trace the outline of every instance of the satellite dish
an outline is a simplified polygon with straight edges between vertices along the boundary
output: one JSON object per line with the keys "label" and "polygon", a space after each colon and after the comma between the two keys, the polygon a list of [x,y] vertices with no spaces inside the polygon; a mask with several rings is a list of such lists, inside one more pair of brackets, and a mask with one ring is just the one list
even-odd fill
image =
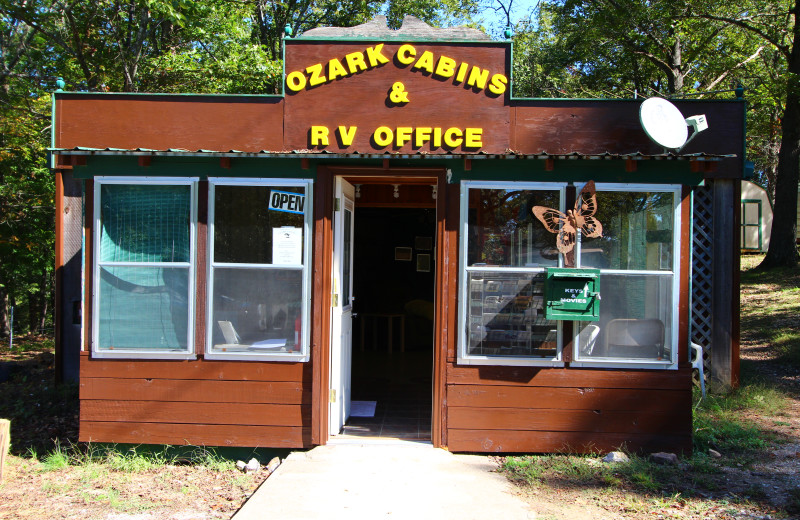
{"label": "satellite dish", "polygon": [[640,105],[640,122],[645,132],[651,140],[665,148],[679,150],[687,142],[688,130],[686,121],[678,108],[663,98],[654,97],[646,100]]}

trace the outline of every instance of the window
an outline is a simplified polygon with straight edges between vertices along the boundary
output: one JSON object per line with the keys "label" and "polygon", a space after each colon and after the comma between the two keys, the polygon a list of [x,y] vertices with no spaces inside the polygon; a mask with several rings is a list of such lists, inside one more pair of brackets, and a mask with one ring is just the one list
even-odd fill
{"label": "window", "polygon": [[543,287],[545,268],[559,265],[560,260],[553,235],[546,231],[532,214],[531,207],[539,205],[563,209],[565,184],[497,183],[464,182],[462,186],[461,223],[462,234],[461,253],[462,272],[460,308],[460,327],[459,363],[468,364],[561,365],[561,328],[559,322],[543,319]]}
{"label": "window", "polygon": [[133,179],[100,177],[95,179],[95,244],[93,328],[93,355],[99,357],[193,358],[194,271],[196,206],[195,179],[178,179]]}
{"label": "window", "polygon": [[677,327],[679,248],[680,212],[680,187],[671,186],[597,185],[597,219],[603,224],[603,237],[582,240],[580,252],[580,266],[600,268],[600,320],[596,322],[575,322],[577,334],[573,366],[620,366],[662,368],[675,368],[677,364]]}
{"label": "window", "polygon": [[210,359],[260,359],[306,361],[308,357],[309,311],[310,215],[311,181],[209,179],[209,247],[208,304],[206,357]]}

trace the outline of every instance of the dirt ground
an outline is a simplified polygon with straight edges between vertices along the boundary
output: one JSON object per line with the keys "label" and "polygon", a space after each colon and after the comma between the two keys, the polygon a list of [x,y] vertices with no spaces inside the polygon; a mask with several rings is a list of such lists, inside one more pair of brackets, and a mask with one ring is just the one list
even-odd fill
{"label": "dirt ground", "polygon": [[[0,417],[12,417],[12,446],[0,487],[0,519],[73,520],[201,520],[231,517],[268,475],[264,469],[246,476],[229,463],[189,464],[181,460],[154,468],[133,468],[105,461],[73,463],[61,468],[46,456],[55,449],[54,440],[83,454],[87,448],[77,444],[77,387],[53,385],[52,343],[43,338],[30,338],[25,347],[10,351],[7,346],[0,347]],[[535,520],[620,519],[753,519],[800,518],[800,511],[791,508],[800,504],[800,369],[781,361],[762,337],[749,331],[743,321],[741,348],[743,373],[747,377],[758,377],[768,380],[789,396],[789,408],[774,416],[753,414],[745,417],[771,433],[767,447],[745,458],[724,457],[709,463],[704,472],[684,462],[665,489],[646,491],[584,480],[551,478],[542,484],[521,486],[517,492],[528,500]],[[765,289],[742,289],[742,307],[759,306]],[[774,317],[785,327],[800,331],[800,311]]]}
{"label": "dirt ground", "polygon": [[[19,338],[19,347],[11,351],[6,343],[0,350],[0,417],[12,417],[11,449],[0,486],[0,519],[79,520],[197,520],[230,518],[268,475],[265,469],[249,474],[242,473],[229,461],[212,460],[205,464],[179,457],[169,464],[154,468],[123,451],[120,460],[110,462],[102,457],[91,463],[85,455],[92,448],[77,443],[78,419],[77,388],[73,385],[54,386],[54,359],[51,342],[44,338]],[[84,453],[82,460],[63,467],[58,464],[58,456],[49,461],[47,455],[54,452],[56,439],[64,453],[77,457]]]}

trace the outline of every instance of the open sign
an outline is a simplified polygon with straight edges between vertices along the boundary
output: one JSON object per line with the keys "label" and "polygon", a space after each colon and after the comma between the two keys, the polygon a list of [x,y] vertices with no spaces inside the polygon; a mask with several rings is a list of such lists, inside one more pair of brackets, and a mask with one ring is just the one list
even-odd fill
{"label": "open sign", "polygon": [[300,214],[304,214],[305,195],[296,193],[277,191],[271,191],[269,198],[269,209],[272,210]]}

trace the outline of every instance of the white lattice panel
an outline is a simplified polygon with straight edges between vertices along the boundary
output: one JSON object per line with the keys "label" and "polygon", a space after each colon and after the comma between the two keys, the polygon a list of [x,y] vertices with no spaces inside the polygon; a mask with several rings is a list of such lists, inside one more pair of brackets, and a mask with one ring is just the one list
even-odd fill
{"label": "white lattice panel", "polygon": [[[711,345],[713,321],[712,309],[713,265],[713,192],[710,180],[706,180],[706,186],[696,188],[694,192],[693,209],[692,280],[691,317],[691,340],[695,343],[702,346],[704,350],[703,356],[704,372],[707,380],[711,370]],[[696,373],[693,377],[695,384],[699,385]]]}

